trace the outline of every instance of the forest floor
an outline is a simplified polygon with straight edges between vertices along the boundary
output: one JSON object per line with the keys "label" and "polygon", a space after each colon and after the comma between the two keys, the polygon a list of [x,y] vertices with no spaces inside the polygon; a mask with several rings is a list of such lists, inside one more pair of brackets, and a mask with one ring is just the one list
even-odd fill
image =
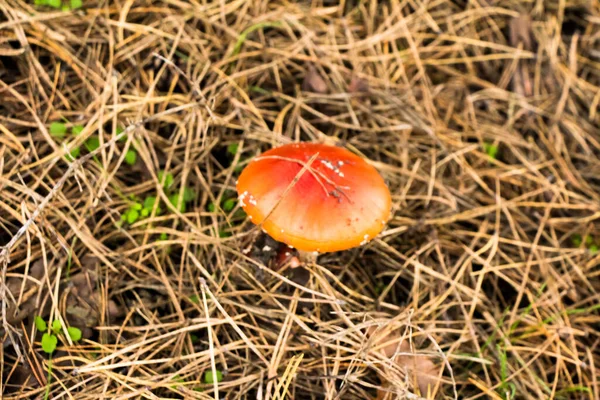
{"label": "forest floor", "polygon": [[[0,338],[1,399],[182,399],[478,399],[600,399],[600,4],[582,0],[516,1],[476,0],[334,1],[72,0],[0,0]],[[393,215],[380,236],[360,248],[320,255],[316,264],[297,268],[274,264],[276,244],[248,220],[236,201],[235,179],[252,157],[278,145],[300,141],[334,143],[368,159],[384,177],[393,196]]]}

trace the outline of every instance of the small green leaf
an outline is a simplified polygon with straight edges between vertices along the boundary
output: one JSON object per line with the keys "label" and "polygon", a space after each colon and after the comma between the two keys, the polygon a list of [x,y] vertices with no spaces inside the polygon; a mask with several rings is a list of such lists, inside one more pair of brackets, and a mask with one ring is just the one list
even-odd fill
{"label": "small green leaf", "polygon": [[34,4],[40,6],[47,5],[47,0],[34,0]]}
{"label": "small green leaf", "polygon": [[[144,199],[142,214],[143,210],[147,210],[148,214],[147,215],[151,212],[157,200],[158,199],[154,196],[149,196]],[[158,206],[156,212],[157,216],[161,214],[162,210],[160,206]]]}
{"label": "small green leaf", "polygon": [[216,208],[215,203],[211,202],[207,207],[207,210],[210,212],[214,212]]}
{"label": "small green leaf", "polygon": [[47,331],[47,324],[43,319],[41,316],[36,316],[34,321],[36,328],[38,331],[43,332]]}
{"label": "small green leaf", "polygon": [[183,195],[185,203],[186,202],[189,202],[195,199],[196,195],[195,191],[192,188],[186,187],[185,186]]}
{"label": "small green leaf", "polygon": [[238,201],[234,198],[229,198],[231,199],[228,199],[223,202],[223,206],[222,206],[224,211],[229,212],[234,208],[237,202]]}
{"label": "small green leaf", "polygon": [[129,212],[124,213],[126,214],[121,215],[121,221],[126,221],[127,219],[127,213]]}
{"label": "small green leaf", "polygon": [[190,333],[190,338],[192,342],[193,343],[197,343],[199,341],[199,337],[193,333]]}
{"label": "small green leaf", "polygon": [[80,147],[74,147],[68,154],[69,158],[73,160],[79,156],[80,152]]}
{"label": "small green leaf", "polygon": [[255,92],[260,94],[267,95],[271,93],[271,92],[260,87],[256,86],[249,86],[249,88],[248,88],[250,92]]}
{"label": "small green leaf", "polygon": [[507,356],[504,348],[502,348],[498,343],[497,348],[499,353],[500,369],[501,380],[503,384],[504,384],[508,375],[507,370],[508,372],[507,361]]}
{"label": "small green leaf", "polygon": [[137,159],[137,152],[134,150],[130,149],[126,151],[125,158],[125,162],[130,165],[134,165]]}
{"label": "small green leaf", "polygon": [[138,220],[139,216],[140,215],[138,210],[132,208],[128,210],[127,215],[127,220],[128,224],[132,224],[136,222]]}
{"label": "small green leaf", "polygon": [[67,4],[63,4],[61,8],[62,11],[69,11],[70,9],[68,5]]}
{"label": "small green leaf", "polygon": [[179,194],[173,194],[169,196],[169,200],[172,205],[176,208],[178,207],[178,203],[180,203],[179,208],[179,210],[182,214],[183,213],[186,211],[186,206],[184,201],[182,201],[180,202],[180,198]]}
{"label": "small green leaf", "polygon": [[[212,384],[214,381],[213,373],[212,370],[211,371],[207,371],[204,376],[204,382],[207,384]],[[221,371],[217,370],[216,373],[216,380],[217,382],[221,382],[223,377]]]}
{"label": "small green leaf", "polygon": [[238,151],[239,145],[238,143],[232,143],[227,146],[227,152],[232,155],[234,156],[236,155]]}
{"label": "small green leaf", "polygon": [[94,136],[93,136],[86,141],[85,144],[86,149],[90,152],[92,152],[96,150],[100,147],[100,142],[98,137]]}
{"label": "small green leaf", "polygon": [[590,254],[594,255],[598,253],[599,247],[598,249],[598,245],[594,244],[592,244],[589,248]]}
{"label": "small green leaf", "polygon": [[172,174],[173,173],[168,172],[165,177],[165,173],[163,169],[158,172],[158,178],[159,182],[163,182],[163,176],[164,178],[164,188],[167,189],[173,184],[174,178]]}
{"label": "small green leaf", "polygon": [[231,236],[231,233],[227,232],[223,230],[220,230],[219,233],[219,237],[222,238],[226,238]]}
{"label": "small green leaf", "polygon": [[241,162],[234,168],[234,172],[236,173],[240,173],[244,168],[244,166],[242,162]]}
{"label": "small green leaf", "polygon": [[55,333],[59,333],[61,330],[62,326],[60,320],[57,319],[52,322],[52,331]]}
{"label": "small green leaf", "polygon": [[49,354],[53,353],[56,348],[57,344],[57,338],[54,334],[44,333],[43,338],[42,336],[41,344],[43,351]]}
{"label": "small green leaf", "polygon": [[143,206],[144,209],[152,210],[156,201],[156,197],[154,196],[147,196],[144,201]]}
{"label": "small green leaf", "polygon": [[484,150],[488,155],[490,158],[495,159],[496,159],[497,154],[498,150],[498,146],[495,145],[491,143],[485,142],[483,145]]}
{"label": "small green leaf", "polygon": [[80,134],[84,129],[84,126],[82,125],[74,125],[71,129],[71,131],[72,135],[76,136]]}
{"label": "small green leaf", "polygon": [[146,208],[142,209],[140,213],[142,217],[147,217],[150,213],[151,210]]}
{"label": "small green leaf", "polygon": [[121,135],[125,130],[125,129],[119,126],[118,126],[115,131],[116,136],[119,136],[121,137],[119,137],[118,141],[121,142],[126,142],[127,140],[127,135],[125,135],[120,136]]}
{"label": "small green leaf", "polygon": [[580,247],[582,243],[582,238],[580,234],[574,234],[571,238],[572,243],[574,247]]}
{"label": "small green leaf", "polygon": [[561,390],[558,392],[556,398],[559,398],[558,393],[572,393],[576,392],[593,393],[591,389],[590,388],[585,386],[578,385],[576,386],[571,386]]}
{"label": "small green leaf", "polygon": [[186,55],[180,51],[177,51],[176,49],[175,54],[183,61],[187,61],[189,58],[190,57]]}
{"label": "small green leaf", "polygon": [[70,0],[70,3],[71,9],[77,9],[82,8],[83,4],[82,0]]}
{"label": "small green leaf", "polygon": [[49,131],[52,137],[61,138],[62,138],[66,135],[67,129],[66,125],[64,123],[58,122],[52,122],[50,126]]}
{"label": "small green leaf", "polygon": [[131,207],[131,209],[137,210],[138,211],[143,209],[143,208],[142,204],[141,204],[137,202],[135,202]]}
{"label": "small green leaf", "polygon": [[168,235],[164,232],[160,234],[159,239],[160,240],[166,240],[168,239]]}
{"label": "small green leaf", "polygon": [[79,341],[82,337],[82,333],[80,329],[75,327],[69,327],[67,330],[70,338],[71,338],[72,341]]}
{"label": "small green leaf", "polygon": [[[185,382],[183,378],[182,378],[178,375],[177,375],[173,377],[173,382],[182,383],[184,383]],[[178,386],[176,385],[172,385],[171,388],[175,388]]]}
{"label": "small green leaf", "polygon": [[48,0],[47,3],[49,6],[57,9],[61,7],[61,0]]}
{"label": "small green leaf", "polygon": [[593,238],[589,235],[586,235],[585,240],[586,247],[587,246],[589,246],[593,244],[594,242]]}
{"label": "small green leaf", "polygon": [[378,281],[374,289],[374,290],[377,295],[379,295],[382,293],[386,286],[386,284],[380,281]]}
{"label": "small green leaf", "polygon": [[201,303],[200,302],[198,295],[193,295],[189,297],[189,300],[194,303],[197,304]]}
{"label": "small green leaf", "polygon": [[234,212],[233,217],[235,219],[244,219],[248,216],[242,208],[239,208]]}
{"label": "small green leaf", "polygon": [[232,52],[230,56],[235,56],[240,52],[241,48],[247,37],[251,33],[256,30],[264,28],[272,28],[281,26],[281,22],[277,21],[266,21],[264,22],[260,22],[255,24],[251,26],[245,30],[240,34]]}

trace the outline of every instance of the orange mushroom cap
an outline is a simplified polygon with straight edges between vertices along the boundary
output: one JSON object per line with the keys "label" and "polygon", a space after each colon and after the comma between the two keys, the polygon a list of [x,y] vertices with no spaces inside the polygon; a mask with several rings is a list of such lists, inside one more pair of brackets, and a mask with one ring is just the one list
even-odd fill
{"label": "orange mushroom cap", "polygon": [[302,251],[330,252],[344,250],[365,244],[380,233],[389,218],[391,209],[391,196],[388,188],[376,169],[360,157],[343,148],[313,143],[299,143],[286,145],[272,149],[253,159],[240,175],[237,185],[239,203],[254,224],[260,225],[274,239]]}

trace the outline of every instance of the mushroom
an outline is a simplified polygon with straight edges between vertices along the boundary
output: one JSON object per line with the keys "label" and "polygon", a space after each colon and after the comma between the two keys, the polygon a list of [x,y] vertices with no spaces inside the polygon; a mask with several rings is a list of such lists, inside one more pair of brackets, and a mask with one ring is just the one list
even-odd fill
{"label": "mushroom", "polygon": [[298,250],[302,261],[313,260],[320,253],[340,251],[366,244],[381,232],[390,216],[391,208],[391,197],[389,189],[376,169],[362,158],[343,148],[315,143],[293,143],[272,149],[254,158],[242,172],[237,183],[239,203],[254,224],[259,226],[274,239]]}

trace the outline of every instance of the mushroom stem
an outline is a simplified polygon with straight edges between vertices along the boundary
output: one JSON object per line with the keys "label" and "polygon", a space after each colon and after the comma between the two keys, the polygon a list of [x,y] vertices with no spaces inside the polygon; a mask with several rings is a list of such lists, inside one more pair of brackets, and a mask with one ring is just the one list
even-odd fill
{"label": "mushroom stem", "polygon": [[275,268],[278,270],[285,267],[289,265],[290,268],[298,268],[301,264],[300,260],[294,254],[293,250],[287,245],[283,243],[279,243],[279,247],[276,254],[275,259]]}
{"label": "mushroom stem", "polygon": [[299,255],[299,259],[302,264],[316,264],[317,256],[318,258],[318,253],[316,252],[297,250]]}

